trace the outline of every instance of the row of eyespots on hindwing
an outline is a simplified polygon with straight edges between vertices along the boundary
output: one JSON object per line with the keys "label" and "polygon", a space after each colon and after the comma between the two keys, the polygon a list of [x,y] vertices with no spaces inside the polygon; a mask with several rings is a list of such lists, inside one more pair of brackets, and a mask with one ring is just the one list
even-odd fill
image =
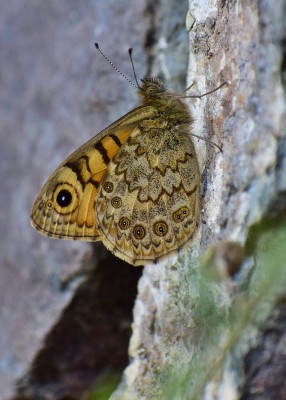
{"label": "row of eyespots on hindwing", "polygon": [[[173,220],[176,224],[181,223],[190,215],[190,211],[187,206],[183,206],[174,212],[172,216]],[[163,220],[157,221],[153,224],[153,231],[156,235],[160,237],[164,237],[168,233],[169,229],[167,222]],[[141,224],[137,224],[132,228],[132,233],[135,239],[141,240],[146,236],[146,231],[145,227]],[[130,228],[131,224],[131,220],[126,216],[122,216],[118,222],[118,227],[124,231]],[[116,209],[122,208],[123,203],[122,199],[116,195],[111,198],[110,202],[112,206]],[[114,186],[112,182],[106,181],[103,185],[103,189],[106,193],[110,194],[114,191]]]}

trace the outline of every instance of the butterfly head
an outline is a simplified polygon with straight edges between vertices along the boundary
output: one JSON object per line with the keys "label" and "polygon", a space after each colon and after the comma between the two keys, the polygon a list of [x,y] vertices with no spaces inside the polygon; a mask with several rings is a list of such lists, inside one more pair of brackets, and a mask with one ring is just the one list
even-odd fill
{"label": "butterfly head", "polygon": [[167,92],[166,88],[164,84],[160,79],[156,78],[148,77],[149,78],[142,79],[142,84],[139,88],[140,92],[139,92],[143,97],[144,98],[148,98],[153,99],[160,98],[163,94]]}
{"label": "butterfly head", "polygon": [[191,124],[193,120],[187,105],[181,100],[181,96],[174,93],[168,91],[163,83],[160,79],[156,78],[146,78],[142,80],[142,84],[139,90],[142,100],[143,106],[150,106],[156,109],[165,121],[167,121],[176,126],[178,124]]}

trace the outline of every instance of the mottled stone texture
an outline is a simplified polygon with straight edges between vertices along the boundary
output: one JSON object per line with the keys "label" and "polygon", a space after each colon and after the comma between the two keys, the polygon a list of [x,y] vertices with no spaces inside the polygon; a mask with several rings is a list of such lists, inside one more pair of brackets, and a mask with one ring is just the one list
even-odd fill
{"label": "mottled stone texture", "polygon": [[[170,0],[130,2],[112,0],[71,2],[15,0],[3,3],[0,16],[1,67],[0,116],[1,131],[0,156],[1,189],[0,294],[0,377],[1,399],[81,399],[105,368],[123,371],[127,363],[127,344],[130,333],[131,312],[140,272],[115,260],[100,246],[93,247],[83,243],[55,241],[42,237],[29,226],[29,214],[35,195],[48,175],[70,152],[137,104],[136,91],[113,70],[92,47],[96,40],[114,63],[132,79],[132,71],[126,51],[133,46],[137,76],[159,75],[175,91],[182,92],[188,71],[189,83],[195,82],[190,93],[204,93],[225,81],[229,84],[212,95],[190,101],[195,116],[194,133],[206,136],[223,148],[223,154],[208,143],[194,139],[203,173],[204,221],[190,251],[163,263],[147,266],[139,283],[139,291],[134,310],[133,333],[129,347],[130,361],[114,399],[165,399],[164,386],[177,371],[185,389],[169,398],[201,398],[238,399],[242,393],[245,399],[256,398],[270,386],[272,398],[284,398],[283,379],[267,379],[274,370],[283,375],[285,332],[285,301],[281,299],[271,320],[258,331],[255,327],[237,350],[235,362],[229,353],[210,370],[218,373],[194,384],[189,373],[192,360],[201,360],[201,332],[211,333],[211,329],[203,331],[204,319],[213,309],[201,309],[199,299],[202,288],[198,268],[198,258],[214,243],[229,240],[244,245],[249,235],[249,228],[271,212],[282,217],[285,213],[286,170],[285,121],[285,98],[281,81],[285,64],[282,45],[285,41],[285,1],[249,1],[190,1],[189,14],[187,1]],[[72,284],[62,289],[61,280],[81,267],[99,266],[77,289],[74,299],[60,317],[61,312],[73,296]],[[233,290],[219,285],[213,292],[218,305],[217,316],[223,317],[230,308],[233,300]],[[186,382],[201,394],[187,393]],[[18,391],[16,396],[14,383],[19,377]],[[269,359],[267,374],[262,366]],[[190,44],[185,26],[186,15]],[[189,69],[186,62],[190,50]],[[117,307],[112,307],[113,297]]]}

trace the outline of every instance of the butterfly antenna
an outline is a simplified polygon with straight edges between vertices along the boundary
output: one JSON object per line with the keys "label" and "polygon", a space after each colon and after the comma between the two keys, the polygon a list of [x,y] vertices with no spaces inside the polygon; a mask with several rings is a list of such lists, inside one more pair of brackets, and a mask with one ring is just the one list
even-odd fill
{"label": "butterfly antenna", "polygon": [[[205,96],[209,95],[215,92],[224,86],[229,84],[229,82],[223,82],[223,83],[214,89],[205,93],[204,93],[200,95],[195,95],[181,96],[184,98],[196,98],[200,99]],[[192,83],[185,91],[185,92],[189,90],[193,85],[195,83]]]}
{"label": "butterfly antenna", "polygon": [[131,47],[128,51],[132,67],[134,78],[138,88],[139,90],[140,86],[141,85],[139,85],[136,73],[134,64],[132,54],[133,49]]}
{"label": "butterfly antenna", "polygon": [[[101,50],[99,47],[98,43],[94,43],[95,48],[98,50],[98,51],[106,60],[115,70],[116,71],[126,80],[132,85],[135,87],[137,86],[124,74],[115,66]],[[137,85],[138,85],[137,80],[136,78],[136,81]],[[136,87],[138,88],[140,86]]]}

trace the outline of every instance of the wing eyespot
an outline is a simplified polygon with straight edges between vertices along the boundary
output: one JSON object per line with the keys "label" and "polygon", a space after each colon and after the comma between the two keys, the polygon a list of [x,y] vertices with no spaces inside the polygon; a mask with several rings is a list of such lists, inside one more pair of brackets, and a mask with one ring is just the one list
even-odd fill
{"label": "wing eyespot", "polygon": [[67,207],[71,204],[72,200],[72,195],[70,191],[66,189],[61,189],[57,195],[56,200],[57,204],[61,207]]}
{"label": "wing eyespot", "polygon": [[118,224],[121,229],[124,230],[128,229],[130,226],[130,220],[126,217],[121,217]]}
{"label": "wing eyespot", "polygon": [[176,222],[180,222],[184,220],[189,214],[190,216],[190,211],[188,207],[184,206],[178,210],[173,213],[173,220]]}
{"label": "wing eyespot", "polygon": [[184,206],[186,207],[183,207],[181,208],[181,212],[183,216],[183,218],[184,218],[190,214],[190,209],[189,211],[188,207]]}
{"label": "wing eyespot", "polygon": [[60,182],[56,187],[53,194],[53,201],[50,200],[53,205],[54,210],[62,215],[66,215],[71,213],[75,211],[79,204],[79,195],[77,189],[72,185],[66,182]]}
{"label": "wing eyespot", "polygon": [[104,183],[103,188],[107,193],[111,193],[113,191],[114,187],[113,183],[108,181]]}
{"label": "wing eyespot", "polygon": [[120,197],[116,196],[112,198],[111,201],[111,205],[115,208],[120,208],[122,205],[122,201]]}
{"label": "wing eyespot", "polygon": [[140,240],[144,238],[146,234],[145,228],[141,225],[136,225],[133,229],[133,234],[136,239]]}
{"label": "wing eyespot", "polygon": [[51,200],[47,200],[45,204],[45,207],[49,210],[53,209],[54,205],[52,201]]}
{"label": "wing eyespot", "polygon": [[154,230],[155,234],[161,237],[165,236],[167,234],[168,230],[168,225],[163,221],[159,221],[154,224]]}

